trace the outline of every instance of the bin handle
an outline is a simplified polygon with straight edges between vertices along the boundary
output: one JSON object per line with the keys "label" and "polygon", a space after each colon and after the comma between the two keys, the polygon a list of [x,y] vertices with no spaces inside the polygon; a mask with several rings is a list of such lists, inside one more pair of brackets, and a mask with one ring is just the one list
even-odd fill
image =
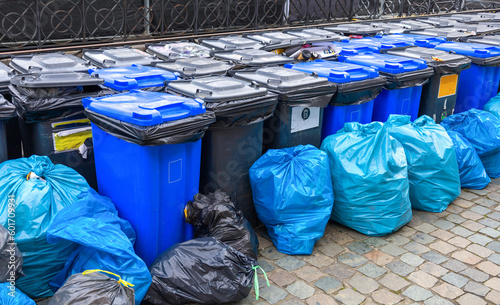
{"label": "bin handle", "polygon": [[259,298],[259,292],[258,273],[258,269],[260,269],[262,271],[268,286],[270,286],[270,285],[266,272],[258,265],[256,266],[252,266],[252,268],[255,272],[254,273],[254,287],[256,296],[256,300],[260,299]]}
{"label": "bin handle", "polygon": [[87,270],[82,273],[82,275],[85,275],[93,273],[98,272],[106,273],[114,276],[118,278],[117,282],[125,286],[126,287],[134,287],[134,285],[124,280],[118,275],[114,273],[107,271],[99,269],[93,269],[91,270]]}

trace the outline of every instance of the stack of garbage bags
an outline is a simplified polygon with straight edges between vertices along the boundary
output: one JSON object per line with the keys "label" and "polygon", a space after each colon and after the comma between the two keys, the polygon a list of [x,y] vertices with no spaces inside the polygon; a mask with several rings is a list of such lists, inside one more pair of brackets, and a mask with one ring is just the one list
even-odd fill
{"label": "stack of garbage bags", "polygon": [[256,260],[258,247],[258,241],[255,233],[248,222],[242,215],[240,211],[236,211],[234,204],[225,193],[218,191],[207,196],[200,194],[196,195],[193,202],[189,202],[185,210],[186,220],[194,225],[196,238],[173,246],[158,257],[150,268],[152,283],[144,299],[143,304],[186,304],[190,303],[209,304],[216,304],[240,301],[249,295],[254,280],[257,297],[258,294],[257,268],[259,268]]}
{"label": "stack of garbage bags", "polygon": [[484,106],[484,110],[489,112],[499,119],[500,119],[500,94],[499,94],[489,100],[487,104]]}
{"label": "stack of garbage bags", "polygon": [[259,219],[264,223],[271,238],[278,251],[288,254],[311,254],[315,244],[323,235],[329,218],[332,212],[334,197],[327,154],[311,145],[280,149],[270,150],[254,163],[250,170],[250,179],[255,207]]}

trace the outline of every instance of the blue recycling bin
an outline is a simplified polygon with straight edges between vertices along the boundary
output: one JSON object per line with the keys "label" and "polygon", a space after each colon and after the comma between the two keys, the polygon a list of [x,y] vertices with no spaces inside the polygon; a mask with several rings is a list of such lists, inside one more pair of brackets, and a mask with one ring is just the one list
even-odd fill
{"label": "blue recycling bin", "polygon": [[353,64],[344,63],[322,60],[317,60],[313,62],[307,62],[295,64],[286,64],[284,68],[288,68],[313,74],[314,73],[321,77],[326,77],[329,81],[337,84],[337,92],[332,98],[329,106],[325,108],[323,118],[322,134],[321,136],[322,140],[328,136],[335,133],[342,128],[346,122],[358,122],[364,124],[371,122],[373,107],[375,98],[380,92],[385,83],[385,79],[379,75],[376,69]]}
{"label": "blue recycling bin", "polygon": [[[358,51],[355,46],[358,45],[370,46],[374,48],[379,52],[382,49],[400,49],[412,46],[414,45],[414,41],[409,40],[397,39],[392,38],[393,35],[380,35],[373,37],[367,37],[360,39],[354,39],[349,41],[341,42],[352,46],[351,49]],[[336,44],[339,45],[339,43]]]}
{"label": "blue recycling bin", "polygon": [[493,97],[497,94],[499,88],[500,76],[500,47],[476,43],[454,42],[447,42],[439,44],[434,48],[466,56],[470,59],[472,63],[470,69],[464,70],[460,75],[457,94],[455,113],[463,112],[473,108],[479,109],[483,109],[485,104]]}
{"label": "blue recycling bin", "polygon": [[120,216],[131,223],[137,235],[135,246],[136,253],[150,266],[157,256],[174,244],[193,238],[190,226],[184,222],[184,207],[199,190],[201,152],[201,138],[209,125],[215,121],[215,115],[205,110],[204,101],[186,98],[164,93],[133,90],[129,92],[102,97],[84,99],[85,113],[92,123],[92,129],[98,185],[100,194],[109,197],[116,206]]}
{"label": "blue recycling bin", "polygon": [[387,79],[387,83],[381,93],[375,99],[374,103],[372,121],[378,121],[385,122],[390,114],[397,114],[410,115],[412,120],[417,119],[422,91],[422,87],[434,73],[433,69],[428,67],[426,62],[422,60],[399,56],[380,54],[375,53],[371,54],[356,54],[354,53],[349,54],[353,56],[342,55],[338,57],[339,61],[348,63],[377,68],[378,72]]}

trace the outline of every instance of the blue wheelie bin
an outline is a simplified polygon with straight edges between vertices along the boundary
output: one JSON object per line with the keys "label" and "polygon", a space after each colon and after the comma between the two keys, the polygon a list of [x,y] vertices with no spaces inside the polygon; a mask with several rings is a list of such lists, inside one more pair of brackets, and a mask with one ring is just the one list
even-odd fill
{"label": "blue wheelie bin", "polygon": [[138,235],[135,244],[136,253],[149,265],[164,251],[175,244],[192,238],[192,229],[185,222],[183,209],[198,191],[200,174],[201,140],[209,124],[215,121],[213,112],[206,112],[204,101],[185,98],[165,93],[131,90],[130,92],[102,97],[84,99],[85,113],[92,123],[92,129],[97,177],[100,194],[109,197],[115,205],[121,217],[129,221]]}
{"label": "blue wheelie bin", "polygon": [[321,139],[335,133],[344,126],[345,122],[358,122],[364,124],[371,122],[374,103],[374,99],[380,93],[385,82],[385,78],[380,77],[376,69],[353,64],[322,60],[315,60],[317,61],[294,64],[288,64],[284,67],[328,78],[329,81],[337,84],[337,91],[330,101],[329,106],[324,110]]}
{"label": "blue wheelie bin", "polygon": [[422,86],[426,84],[429,78],[434,74],[434,70],[428,66],[424,60],[414,59],[398,56],[373,53],[348,56],[343,55],[339,56],[338,61],[377,68],[379,73],[388,80],[384,88],[374,101],[373,114],[372,121],[378,121],[385,122],[390,114],[399,114],[410,115],[412,120],[417,119],[422,92]]}
{"label": "blue wheelie bin", "polygon": [[497,94],[500,80],[500,47],[481,44],[453,42],[440,43],[435,47],[436,49],[455,53],[466,56],[472,61],[471,68],[462,72],[459,80],[455,113],[463,112],[472,108],[483,109],[484,105],[494,96]]}

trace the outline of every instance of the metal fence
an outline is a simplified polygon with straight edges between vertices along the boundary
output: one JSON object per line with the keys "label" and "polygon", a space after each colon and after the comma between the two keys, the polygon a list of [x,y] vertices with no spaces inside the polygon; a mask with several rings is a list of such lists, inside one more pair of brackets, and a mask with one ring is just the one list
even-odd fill
{"label": "metal fence", "polygon": [[249,30],[291,25],[309,25],[320,23],[364,19],[418,15],[475,9],[494,9],[500,7],[500,3],[496,1],[434,0],[15,0],[0,0],[0,49],[5,51],[23,48],[39,48],[96,42],[126,41],[146,38],[165,37],[239,30]]}

